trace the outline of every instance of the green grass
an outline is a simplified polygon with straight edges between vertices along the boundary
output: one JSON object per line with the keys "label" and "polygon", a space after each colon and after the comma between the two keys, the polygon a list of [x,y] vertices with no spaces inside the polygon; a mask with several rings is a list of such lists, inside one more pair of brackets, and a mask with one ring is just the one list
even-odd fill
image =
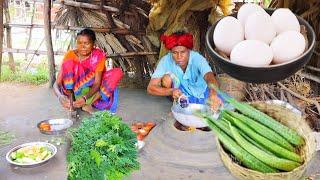
{"label": "green grass", "polygon": [[35,72],[25,71],[23,70],[25,69],[17,69],[17,71],[18,72],[14,73],[10,70],[8,66],[4,65],[2,67],[1,79],[0,82],[14,82],[30,84],[37,85],[43,84],[47,82],[48,82],[49,78],[48,75],[49,75],[47,67],[44,65],[40,65],[35,68]]}

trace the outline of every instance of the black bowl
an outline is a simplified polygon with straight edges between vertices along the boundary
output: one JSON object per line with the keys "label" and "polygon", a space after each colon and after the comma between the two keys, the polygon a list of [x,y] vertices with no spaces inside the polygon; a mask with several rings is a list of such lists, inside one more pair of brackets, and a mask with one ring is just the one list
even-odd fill
{"label": "black bowl", "polygon": [[[249,67],[238,65],[225,58],[218,54],[215,50],[215,46],[213,40],[213,34],[216,26],[219,21],[217,22],[209,28],[206,34],[206,46],[209,54],[217,65],[227,74],[239,80],[252,83],[271,83],[279,81],[284,79],[294,74],[306,64],[310,59],[313,53],[315,46],[315,33],[309,23],[302,18],[298,16],[297,17],[300,24],[306,27],[308,42],[308,48],[303,54],[296,58],[292,60],[285,63],[267,66],[268,67]],[[271,15],[276,9],[266,9],[266,12]],[[237,13],[230,15],[236,17]]]}

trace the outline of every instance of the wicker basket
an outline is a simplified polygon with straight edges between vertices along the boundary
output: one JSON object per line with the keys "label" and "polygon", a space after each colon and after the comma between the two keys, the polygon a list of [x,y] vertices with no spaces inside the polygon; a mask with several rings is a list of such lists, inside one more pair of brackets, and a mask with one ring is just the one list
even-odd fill
{"label": "wicker basket", "polygon": [[305,162],[301,166],[289,172],[273,173],[263,173],[246,168],[236,163],[230,156],[230,154],[226,153],[219,142],[217,144],[219,153],[222,160],[224,164],[235,177],[239,179],[246,179],[250,180],[254,179],[254,180],[258,179],[273,180],[293,180],[300,179],[304,173],[306,169],[307,165],[312,158],[316,150],[316,140],[312,133],[310,128],[305,120],[299,116],[296,115],[289,110],[281,106],[277,105],[273,105],[260,102],[252,103],[253,106],[278,120],[285,125],[294,129],[304,138],[306,143],[300,149],[300,156],[301,154]]}

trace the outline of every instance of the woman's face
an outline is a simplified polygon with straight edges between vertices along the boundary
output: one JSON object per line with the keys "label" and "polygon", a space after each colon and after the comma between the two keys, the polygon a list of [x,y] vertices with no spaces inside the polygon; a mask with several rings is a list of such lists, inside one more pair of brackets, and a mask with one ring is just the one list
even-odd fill
{"label": "woman's face", "polygon": [[90,39],[88,36],[84,35],[79,35],[77,38],[77,50],[80,55],[84,57],[89,56],[92,50],[93,50],[94,44]]}
{"label": "woman's face", "polygon": [[171,49],[171,50],[173,57],[174,60],[176,64],[180,66],[183,70],[185,70],[188,64],[190,50],[184,46],[176,46]]}

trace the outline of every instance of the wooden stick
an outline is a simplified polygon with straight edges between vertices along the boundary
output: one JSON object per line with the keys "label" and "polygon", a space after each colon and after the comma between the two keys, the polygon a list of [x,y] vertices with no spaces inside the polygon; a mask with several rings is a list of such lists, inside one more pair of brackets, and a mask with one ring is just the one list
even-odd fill
{"label": "wooden stick", "polygon": [[49,78],[49,87],[52,88],[55,81],[56,80],[55,75],[55,66],[54,53],[52,44],[51,25],[51,0],[45,0],[44,3],[44,13],[43,11],[44,17],[44,27],[46,42],[47,56],[48,60]]}
{"label": "wooden stick", "polygon": [[319,113],[315,112],[312,108],[308,107],[305,108],[309,110],[307,111],[310,111],[316,115],[320,115]]}
{"label": "wooden stick", "polygon": [[[32,58],[30,60],[27,65],[25,69],[26,72],[32,62],[36,54],[33,54]],[[39,44],[37,49],[35,50],[38,51],[41,47],[42,45],[45,40],[45,38],[43,38],[40,44]],[[28,50],[27,48],[26,50]]]}
{"label": "wooden stick", "polygon": [[[158,55],[158,52],[127,52],[125,53],[118,53],[108,54],[107,57],[129,57],[136,56],[153,55]],[[22,53],[30,54],[43,55],[47,55],[47,51],[39,50],[31,50],[21,49],[7,48],[3,48],[2,52]],[[67,52],[63,51],[54,51],[54,55],[63,55]]]}
{"label": "wooden stick", "polygon": [[[3,9],[4,1],[0,1],[0,52],[2,52],[3,46],[3,28],[4,30],[3,25]],[[1,79],[1,71],[2,67],[1,69],[2,63],[2,53],[0,53],[0,81]]]}
{"label": "wooden stick", "polygon": [[[87,28],[92,30],[96,32],[100,32],[103,33],[103,32],[119,34],[135,34],[144,35],[147,33],[144,31],[131,31],[127,29],[123,28],[107,28],[89,27],[84,27],[68,26],[58,25],[52,24],[51,28],[53,29],[66,30],[81,30],[85,28]],[[23,24],[11,23],[7,23],[3,25],[5,28],[12,27],[31,28],[44,28],[44,25],[40,24]]]}
{"label": "wooden stick", "polygon": [[[27,43],[26,48],[28,50],[30,46],[32,39],[32,32],[33,28],[31,27],[29,30],[29,34]],[[31,24],[33,24],[34,20],[36,6],[36,2],[34,0],[33,4],[31,20]],[[28,54],[25,54],[25,59],[27,62],[28,56]]]}
{"label": "wooden stick", "polygon": [[316,82],[319,83],[320,83],[320,78],[317,76],[307,73],[302,72],[299,74],[303,77]]}
{"label": "wooden stick", "polygon": [[103,10],[114,12],[119,12],[119,10],[117,8],[109,6],[105,6],[105,5],[101,7],[100,5],[95,5],[88,3],[78,2],[67,0],[61,0],[60,3],[68,6],[78,7],[90,9],[101,10],[99,9],[103,8]]}
{"label": "wooden stick", "polygon": [[286,92],[286,96],[289,103],[293,105],[296,105],[291,94],[287,91]]}
{"label": "wooden stick", "polygon": [[[42,0],[32,0],[36,3],[40,3],[38,4],[42,3],[43,5],[44,1]],[[61,2],[53,1],[52,4],[61,4]]]}
{"label": "wooden stick", "polygon": [[158,52],[128,52],[126,53],[115,53],[107,55],[107,57],[126,57],[137,56],[152,55],[158,55]]}
{"label": "wooden stick", "polygon": [[270,94],[268,95],[272,98],[271,99],[277,100],[278,98],[270,91],[269,90],[267,86],[264,86],[264,91],[268,94]]}
{"label": "wooden stick", "polygon": [[[5,18],[7,23],[10,23],[11,21],[11,19],[9,11],[9,0],[4,0],[4,12]],[[6,43],[8,48],[12,48],[12,35],[11,28],[6,28]],[[9,61],[9,67],[12,72],[15,72],[16,70],[14,60],[13,54],[12,53],[8,53]]]}
{"label": "wooden stick", "polygon": [[[248,87],[245,87],[245,90],[248,95],[249,95],[250,99],[249,101],[253,101],[253,98],[249,89],[250,88],[248,84]],[[247,101],[249,100],[245,97],[245,98]]]}
{"label": "wooden stick", "polygon": [[315,100],[309,99],[297,93],[292,91],[292,90],[289,89],[281,83],[279,82],[277,82],[278,85],[285,90],[296,97],[301,99],[305,101],[315,105],[317,108],[317,110],[320,114],[320,107],[319,103]]}
{"label": "wooden stick", "polygon": [[286,102],[287,100],[287,98],[285,97],[283,89],[280,88],[280,98],[281,100]]}
{"label": "wooden stick", "polygon": [[311,66],[306,66],[306,68],[317,72],[320,72],[320,68],[315,67]]}

